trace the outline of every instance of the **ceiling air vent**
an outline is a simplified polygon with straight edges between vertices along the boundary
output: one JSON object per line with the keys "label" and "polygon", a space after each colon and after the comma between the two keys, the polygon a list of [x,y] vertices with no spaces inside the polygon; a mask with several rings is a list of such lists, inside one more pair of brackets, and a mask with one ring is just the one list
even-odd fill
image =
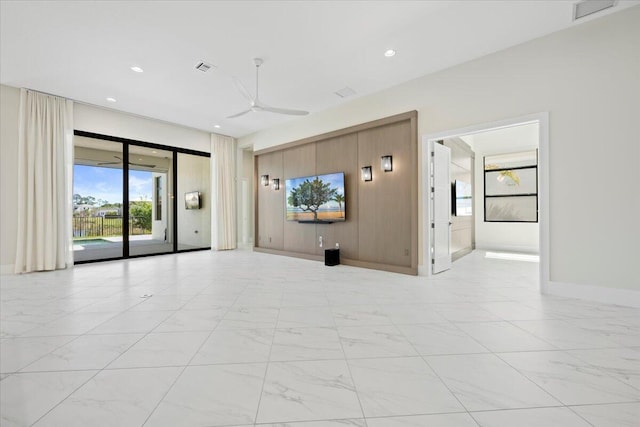
{"label": "ceiling air vent", "polygon": [[618,2],[615,0],[585,0],[574,4],[574,10],[573,19],[577,20],[592,14],[614,6]]}
{"label": "ceiling air vent", "polygon": [[345,98],[356,94],[356,92],[352,89],[349,87],[343,87],[345,88],[339,90],[333,93],[342,98]]}
{"label": "ceiling air vent", "polygon": [[213,65],[201,61],[196,64],[195,68],[200,71],[205,72],[209,71],[212,67],[213,69]]}

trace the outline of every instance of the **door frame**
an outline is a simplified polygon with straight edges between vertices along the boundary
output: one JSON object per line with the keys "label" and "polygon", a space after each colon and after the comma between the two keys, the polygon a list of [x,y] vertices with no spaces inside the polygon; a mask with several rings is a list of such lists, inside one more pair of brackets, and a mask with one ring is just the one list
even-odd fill
{"label": "door frame", "polygon": [[432,236],[432,231],[430,225],[432,220],[431,215],[429,192],[430,188],[429,181],[431,172],[430,151],[430,144],[439,140],[509,127],[537,122],[539,126],[538,144],[539,148],[538,170],[540,183],[539,194],[539,247],[540,254],[539,275],[540,291],[544,294],[548,293],[549,283],[549,259],[550,251],[549,232],[550,228],[549,219],[549,112],[541,112],[532,114],[458,128],[430,134],[423,135],[421,139],[422,180],[421,185],[422,206],[423,254],[420,275],[431,276],[431,260],[430,244]]}

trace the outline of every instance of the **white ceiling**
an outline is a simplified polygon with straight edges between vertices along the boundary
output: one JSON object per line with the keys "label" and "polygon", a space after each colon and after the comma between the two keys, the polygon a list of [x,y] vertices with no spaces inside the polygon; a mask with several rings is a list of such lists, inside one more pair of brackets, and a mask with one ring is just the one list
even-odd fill
{"label": "white ceiling", "polygon": [[[235,119],[224,118],[245,109],[247,105],[231,81],[235,75],[253,92],[255,79],[252,57],[264,58],[260,76],[260,99],[268,105],[319,112],[354,98],[341,98],[333,93],[347,86],[361,96],[575,25],[572,21],[573,1],[552,0],[512,1],[302,1],[2,1],[0,5],[0,82],[5,85],[30,88],[88,103],[209,131],[239,137],[297,118],[263,112],[251,113]],[[635,5],[640,1],[620,1],[615,7],[579,21],[587,21]],[[193,67],[202,59],[218,67],[204,74]],[[394,58],[385,58],[382,53],[390,47],[398,52]],[[145,73],[134,73],[129,68],[134,65],[142,67]],[[107,96],[117,99],[116,103],[106,102]]]}

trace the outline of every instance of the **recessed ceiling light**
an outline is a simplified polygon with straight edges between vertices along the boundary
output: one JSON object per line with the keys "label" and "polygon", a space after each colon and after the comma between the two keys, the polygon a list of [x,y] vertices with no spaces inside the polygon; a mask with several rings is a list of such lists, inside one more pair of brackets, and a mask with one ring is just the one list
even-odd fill
{"label": "recessed ceiling light", "polygon": [[116,102],[116,99],[112,97],[108,97],[105,99],[109,102],[114,103]]}
{"label": "recessed ceiling light", "polygon": [[138,73],[142,73],[144,70],[141,68],[137,66],[133,66],[132,65],[131,70]]}
{"label": "recessed ceiling light", "polygon": [[221,126],[216,124],[215,126],[214,124],[214,128],[220,128]]}
{"label": "recessed ceiling light", "polygon": [[384,54],[385,57],[392,57],[396,55],[396,51],[392,49],[389,49],[385,51]]}

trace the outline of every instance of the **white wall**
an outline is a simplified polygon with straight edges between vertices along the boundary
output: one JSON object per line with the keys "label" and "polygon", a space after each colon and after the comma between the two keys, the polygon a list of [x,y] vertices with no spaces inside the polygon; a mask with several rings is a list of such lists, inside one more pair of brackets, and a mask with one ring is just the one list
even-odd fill
{"label": "white wall", "polygon": [[16,182],[18,159],[18,123],[20,91],[16,88],[0,85],[0,273],[9,274],[13,272],[13,265],[15,261],[16,248],[17,212],[17,189]]}
{"label": "white wall", "polygon": [[475,182],[474,201],[476,249],[501,250],[535,253],[539,253],[539,223],[528,223],[484,222],[484,171],[483,160],[484,156],[533,150],[538,149],[538,137],[539,127],[537,123],[500,129],[462,137],[473,149],[476,154],[475,163]]}
{"label": "white wall", "polygon": [[79,130],[158,144],[195,150],[210,153],[210,133],[189,128],[157,120],[129,114],[85,104],[74,103],[74,128]]}
{"label": "white wall", "polygon": [[638,250],[638,197],[630,197],[631,184],[639,181],[637,162],[640,155],[637,137],[637,121],[640,116],[640,5],[443,71],[417,79],[376,94],[240,139],[239,146],[253,146],[256,150],[319,134],[414,109],[419,111],[418,134],[430,134],[542,112],[549,112],[550,252],[550,281],[561,283],[627,289],[640,289],[635,266]]}

